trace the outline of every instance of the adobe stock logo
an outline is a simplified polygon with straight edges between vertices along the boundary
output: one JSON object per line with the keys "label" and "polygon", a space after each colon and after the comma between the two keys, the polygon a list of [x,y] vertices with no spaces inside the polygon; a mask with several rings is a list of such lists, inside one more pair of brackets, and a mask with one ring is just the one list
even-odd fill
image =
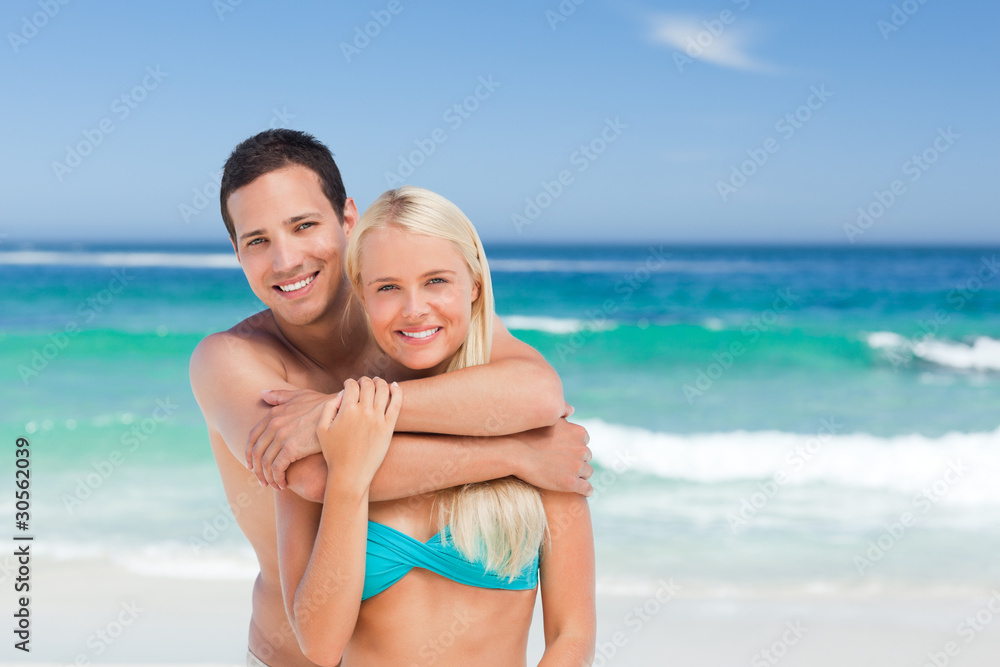
{"label": "adobe stock logo", "polygon": [[[843,230],[849,242],[853,244],[857,238],[863,235],[897,203],[908,191],[907,184],[901,179],[894,179],[885,190],[875,189],[872,194],[873,198],[864,206],[858,207],[856,222],[843,224]],[[951,125],[946,128],[938,128],[936,138],[919,153],[915,153],[900,166],[903,176],[908,176],[909,183],[917,183],[942,155],[950,150],[961,136],[953,131]]]}
{"label": "adobe stock logo", "polygon": [[16,53],[32,39],[38,35],[39,31],[48,25],[51,19],[59,14],[63,6],[69,4],[70,0],[39,0],[37,4],[41,11],[36,12],[29,16],[23,15],[19,33],[9,32],[7,36],[12,49]]}
{"label": "adobe stock logo", "polygon": [[[539,183],[540,187],[536,194],[525,198],[525,206],[521,212],[512,213],[510,217],[513,225],[519,234],[523,233],[523,228],[532,224],[541,216],[542,212],[550,207],[575,181],[575,177],[571,169],[562,169],[550,182],[544,179]],[[602,130],[586,142],[581,144],[568,158],[569,163],[576,168],[576,173],[583,173],[616,141],[629,126],[617,116],[613,119],[605,118]]]}
{"label": "adobe stock logo", "polygon": [[882,36],[884,41],[888,41],[892,33],[897,32],[909,21],[911,17],[918,13],[927,0],[905,0],[901,3],[892,5],[892,11],[888,20],[881,19],[875,23]]}
{"label": "adobe stock logo", "polygon": [[[423,138],[413,140],[415,148],[407,153],[399,153],[396,171],[386,171],[384,175],[388,188],[395,188],[406,183],[419,167],[425,164],[436,151],[438,147],[448,141],[450,134],[442,127],[436,127]],[[479,77],[474,91],[459,102],[453,104],[443,111],[441,118],[453,132],[458,130],[482,105],[486,101],[491,98],[502,83],[495,80],[491,74]]]}
{"label": "adobe stock logo", "polygon": [[[115,122],[109,117],[104,117],[94,129],[86,128],[82,130],[83,139],[75,144],[65,146],[66,152],[63,162],[53,161],[51,165],[55,176],[60,183],[71,173],[82,164],[84,159],[93,153],[116,128]],[[147,66],[145,70],[146,74],[139,83],[111,101],[110,112],[120,121],[126,120],[132,113],[148,96],[150,92],[156,89],[169,74],[161,70],[159,64],[155,67]]]}
{"label": "adobe stock logo", "polygon": [[383,30],[389,27],[393,20],[393,17],[399,15],[405,9],[399,0],[390,0],[384,9],[369,11],[372,20],[367,22],[362,26],[355,26],[352,43],[341,41],[339,47],[347,63],[351,63],[353,58],[371,45],[373,41],[381,35]]}
{"label": "adobe stock logo", "polygon": [[[770,157],[779,151],[782,145],[779,140],[772,136],[764,140],[759,148],[751,148],[744,151],[749,158],[738,164],[732,164],[729,179],[716,181],[716,190],[724,203],[748,183],[751,178],[769,161]],[[803,103],[777,120],[773,129],[787,141],[792,139],[834,95],[824,84],[810,86],[809,94]]]}

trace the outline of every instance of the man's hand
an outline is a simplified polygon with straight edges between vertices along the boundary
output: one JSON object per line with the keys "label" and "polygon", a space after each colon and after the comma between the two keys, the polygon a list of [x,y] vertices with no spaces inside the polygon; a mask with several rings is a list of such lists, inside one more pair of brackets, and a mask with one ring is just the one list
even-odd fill
{"label": "man's hand", "polygon": [[521,459],[517,476],[524,481],[541,489],[563,492],[570,492],[590,496],[594,491],[588,480],[594,471],[589,462],[593,456],[588,447],[589,435],[583,427],[560,419],[555,425],[509,436],[524,445],[528,450]]}
{"label": "man's hand", "polygon": [[249,434],[245,453],[247,466],[253,470],[263,486],[270,485],[277,489],[283,489],[287,486],[285,472],[290,464],[309,455],[322,452],[317,431],[324,408],[331,399],[339,401],[343,392],[332,396],[309,390],[266,390],[261,392],[263,400],[273,406],[264,418],[253,427]]}

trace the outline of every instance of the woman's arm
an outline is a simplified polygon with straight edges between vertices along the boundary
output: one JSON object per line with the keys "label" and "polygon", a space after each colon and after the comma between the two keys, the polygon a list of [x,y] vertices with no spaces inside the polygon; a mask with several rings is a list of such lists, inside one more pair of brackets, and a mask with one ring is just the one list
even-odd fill
{"label": "woman's arm", "polygon": [[549,527],[550,541],[541,561],[540,578],[546,648],[538,667],[582,667],[593,662],[596,637],[595,576],[594,542],[588,501],[578,494],[549,492],[542,491],[542,496]]}
{"label": "woman's arm", "polygon": [[276,493],[279,564],[283,597],[287,614],[303,653],[313,662],[332,667],[338,665],[356,624],[364,584],[369,492],[370,483],[387,450],[401,403],[401,390],[395,384],[391,388],[383,381],[363,378],[358,382],[347,380],[341,406],[331,424],[330,417],[337,406],[332,404],[320,420],[319,437],[329,470],[323,505],[319,506],[288,492]]}
{"label": "woman's arm", "polygon": [[[364,574],[364,545],[367,517],[367,504],[362,511],[345,512],[353,503],[327,497],[326,502],[334,501],[334,505],[319,504],[304,500],[291,491],[275,491],[280,577],[285,608],[297,640],[307,658],[319,665],[332,667],[339,664],[341,655],[354,629],[360,605]],[[340,543],[334,542],[335,550],[330,550],[330,541],[338,538]],[[352,509],[362,508],[360,497]],[[323,509],[330,520],[322,522]],[[335,489],[334,485],[328,484],[327,489]]]}

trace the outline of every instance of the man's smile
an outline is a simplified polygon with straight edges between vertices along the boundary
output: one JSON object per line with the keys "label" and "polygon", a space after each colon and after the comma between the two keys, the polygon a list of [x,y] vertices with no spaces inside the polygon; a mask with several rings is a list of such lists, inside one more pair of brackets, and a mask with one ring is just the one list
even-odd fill
{"label": "man's smile", "polygon": [[284,294],[297,294],[302,292],[312,284],[319,272],[317,271],[303,278],[299,278],[274,285],[274,289]]}

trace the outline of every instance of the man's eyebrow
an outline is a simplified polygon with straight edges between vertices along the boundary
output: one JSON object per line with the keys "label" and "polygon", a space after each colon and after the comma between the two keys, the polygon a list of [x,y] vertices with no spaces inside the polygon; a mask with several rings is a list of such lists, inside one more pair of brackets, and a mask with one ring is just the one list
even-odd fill
{"label": "man's eyebrow", "polygon": [[308,218],[320,218],[322,213],[316,212],[307,212],[289,218],[282,223],[286,225],[291,225]]}
{"label": "man's eyebrow", "polygon": [[[307,212],[293,216],[285,220],[282,224],[287,225],[292,225],[305,219],[312,218],[316,218],[320,217],[320,213],[316,212]],[[262,229],[258,229],[242,234],[239,240],[242,241],[250,237],[262,235],[266,232]]]}
{"label": "man's eyebrow", "polygon": [[[453,275],[457,272],[450,270],[438,269],[429,271],[420,276],[422,278],[426,278],[434,275],[443,274],[451,274]],[[367,284],[370,285],[377,283],[395,282],[399,282],[399,279],[395,277],[383,277],[372,280]]]}

